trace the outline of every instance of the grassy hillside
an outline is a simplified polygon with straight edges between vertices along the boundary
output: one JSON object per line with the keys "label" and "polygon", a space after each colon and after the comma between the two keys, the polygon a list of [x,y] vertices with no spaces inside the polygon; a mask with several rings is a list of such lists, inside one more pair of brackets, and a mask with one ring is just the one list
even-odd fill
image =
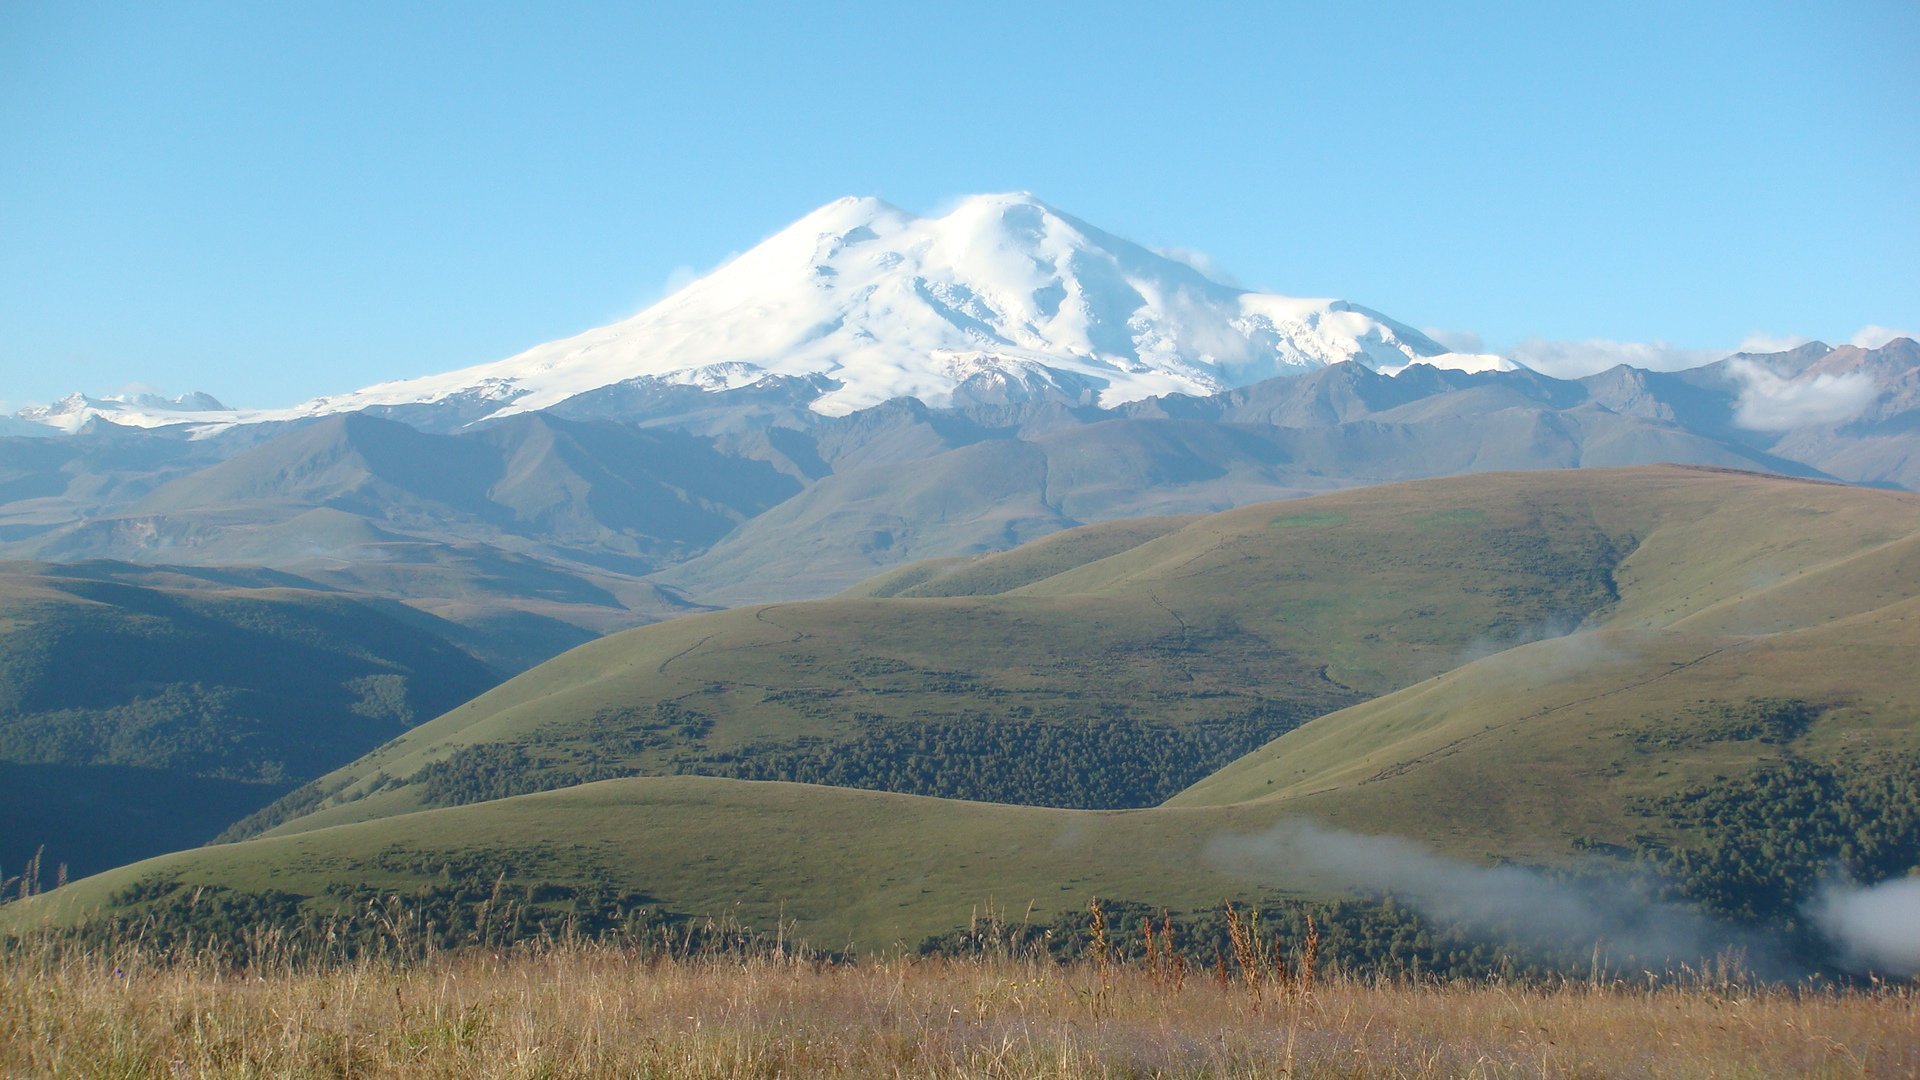
{"label": "grassy hillside", "polygon": [[1599,489],[1563,473],[1550,480],[1510,476],[1387,487],[1206,516],[1092,527],[943,572],[889,597],[853,596],[695,616],[602,639],[567,654],[426,725],[301,794],[302,809],[325,796],[303,828],[627,775],[686,773],[803,781],[1001,802],[1078,807],[1149,806],[1302,721],[1454,667],[1466,653],[1604,610],[1616,601],[1610,570],[1653,521],[1631,505],[1649,479]]}
{"label": "grassy hillside", "polygon": [[270,572],[208,572],[199,577],[107,563],[62,567],[17,563],[0,565],[0,776],[0,867],[13,874],[43,844],[48,877],[60,862],[80,874],[200,842],[306,779],[337,766],[497,681],[495,673],[434,633],[433,619],[402,607],[277,587]]}
{"label": "grassy hillside", "polygon": [[[173,855],[72,886],[13,916],[75,918],[110,901],[156,903],[202,883],[341,904],[346,881],[429,895],[444,882],[506,874],[536,906],[626,895],[681,912],[733,911],[764,926],[785,913],[813,941],[883,947],[953,927],[985,900],[1044,919],[1096,894],[1190,910],[1229,896],[1311,896],[1394,886],[1378,869],[1417,856],[1348,859],[1374,833],[1410,839],[1472,864],[1511,858],[1591,872],[1629,858],[1673,874],[1677,894],[1724,915],[1793,929],[1817,882],[1840,866],[1869,882],[1902,875],[1920,861],[1920,674],[1920,497],[1700,469],[1653,468],[1479,477],[1378,488],[1229,512],[1105,543],[1094,530],[1052,542],[1087,554],[1040,578],[1020,568],[1056,560],[1014,552],[1001,579],[986,561],[936,566],[906,589],[976,571],[987,595],[839,599],[701,616],[596,642],[510,682],[329,778],[334,803],[248,843]],[[907,779],[937,785],[943,768],[983,778],[1047,776],[1060,762],[1006,739],[975,775],[914,730],[944,717],[969,718],[979,732],[1131,714],[1139,724],[1092,740],[1103,761],[1127,760],[1145,731],[1186,729],[1261,701],[1310,706],[1315,693],[1333,707],[1152,809],[1089,812],[695,776],[629,778],[421,812],[463,759],[478,787],[543,773],[562,782],[594,765],[696,769],[796,732],[831,742],[819,760],[833,763],[878,709]],[[1274,839],[1268,830],[1304,818],[1357,835],[1326,848]]]}
{"label": "grassy hillside", "polygon": [[[1192,865],[1191,853],[1223,815],[1072,811],[952,801],[868,791],[699,777],[663,777],[620,780],[174,854],[77,883],[46,899],[87,907],[140,880],[215,880],[235,888],[323,896],[349,866],[355,882],[404,892],[442,877],[443,867],[490,881],[503,871],[516,883],[537,882],[553,896],[596,890],[638,893],[677,912],[733,912],[756,926],[793,918],[810,941],[873,948],[913,943],[965,922],[974,909],[994,897],[1022,908],[1033,899],[1036,919],[1083,907],[1089,892],[1197,907],[1237,890],[1227,875]],[[1141,852],[1142,858],[1114,859],[1119,852]]]}
{"label": "grassy hillside", "polygon": [[970,558],[930,560],[889,572],[849,590],[849,595],[931,597],[983,596],[1007,593],[1085,564],[1122,553],[1192,523],[1192,516],[1137,519],[1063,531],[1008,551]]}

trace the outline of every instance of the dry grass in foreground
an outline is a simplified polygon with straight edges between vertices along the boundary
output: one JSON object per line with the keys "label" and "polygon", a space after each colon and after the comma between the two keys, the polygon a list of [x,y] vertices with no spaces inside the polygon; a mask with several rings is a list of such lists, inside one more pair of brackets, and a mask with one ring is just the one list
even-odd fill
{"label": "dry grass in foreground", "polygon": [[645,1076],[662,1078],[749,1076],[1215,1077],[1328,1076],[1896,1076],[1920,1074],[1920,1008],[1910,985],[1863,991],[1796,991],[1724,985],[1678,988],[1373,985],[1339,978],[1254,999],[1245,985],[1197,974],[1180,985],[1138,969],[1011,960],[953,961],[896,960],[837,966],[774,958],[663,960],[608,947],[574,946],[440,955],[405,967],[372,961],[312,970],[237,971],[208,961],[147,965],[125,951],[116,956],[48,945],[0,954],[0,1075],[37,1077],[322,1076]]}

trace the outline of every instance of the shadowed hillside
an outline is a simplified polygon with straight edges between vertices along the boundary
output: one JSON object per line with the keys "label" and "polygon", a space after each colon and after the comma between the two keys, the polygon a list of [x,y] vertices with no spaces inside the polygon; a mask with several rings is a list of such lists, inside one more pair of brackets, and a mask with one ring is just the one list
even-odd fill
{"label": "shadowed hillside", "polygon": [[58,863],[82,874],[203,841],[300,782],[354,757],[498,681],[497,674],[448,642],[436,620],[405,607],[283,587],[271,572],[172,572],[102,562],[66,567],[0,563],[0,805],[6,826],[0,864],[12,874],[43,844],[48,875]]}

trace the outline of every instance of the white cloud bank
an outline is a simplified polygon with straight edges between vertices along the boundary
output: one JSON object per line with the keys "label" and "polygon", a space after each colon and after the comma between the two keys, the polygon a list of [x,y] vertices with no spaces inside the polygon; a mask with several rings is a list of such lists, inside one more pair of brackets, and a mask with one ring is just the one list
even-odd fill
{"label": "white cloud bank", "polygon": [[1790,381],[1755,360],[1739,359],[1730,363],[1727,370],[1743,384],[1735,408],[1734,422],[1740,426],[1758,431],[1783,431],[1802,426],[1837,424],[1856,418],[1872,403],[1877,393],[1871,377],[1864,373],[1824,374]]}
{"label": "white cloud bank", "polygon": [[1873,887],[1832,887],[1824,892],[1811,911],[1815,922],[1855,968],[1911,976],[1920,974],[1920,876],[1889,881]]}

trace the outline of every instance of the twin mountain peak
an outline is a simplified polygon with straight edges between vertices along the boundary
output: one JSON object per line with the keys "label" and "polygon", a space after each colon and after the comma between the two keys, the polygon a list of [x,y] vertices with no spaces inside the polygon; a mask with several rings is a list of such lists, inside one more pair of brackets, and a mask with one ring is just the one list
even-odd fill
{"label": "twin mountain peak", "polygon": [[21,417],[72,432],[96,416],[117,424],[222,426],[375,409],[452,405],[469,421],[539,410],[591,391],[635,381],[721,392],[776,381],[802,383],[815,413],[840,416],[905,396],[936,406],[1045,399],[1111,406],[1170,393],[1204,395],[1350,360],[1391,375],[1417,363],[1464,371],[1514,370],[1518,365],[1499,356],[1455,353],[1409,326],[1344,300],[1296,298],[1236,288],[1213,279],[1194,266],[1103,231],[1024,193],[971,196],[939,216],[917,216],[874,198],[842,198],[813,211],[756,246],[628,319],[542,345],[506,359],[443,374],[388,382],[275,410],[229,410],[208,399],[72,398]]}

